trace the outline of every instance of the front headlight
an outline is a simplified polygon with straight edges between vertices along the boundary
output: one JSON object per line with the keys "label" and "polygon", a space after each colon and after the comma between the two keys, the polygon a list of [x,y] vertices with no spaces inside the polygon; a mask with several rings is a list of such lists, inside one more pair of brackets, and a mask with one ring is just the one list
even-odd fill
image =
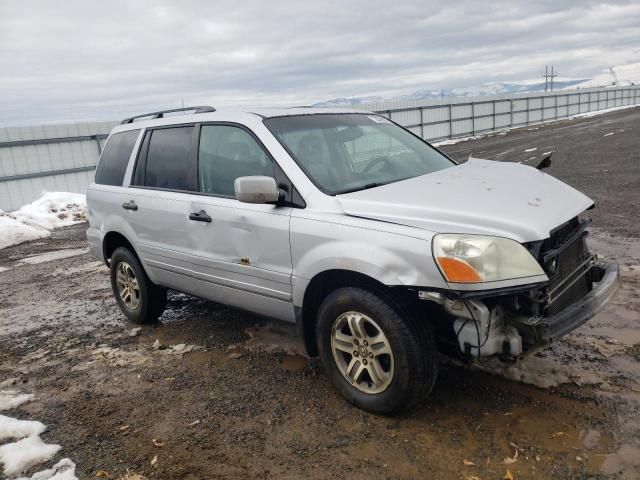
{"label": "front headlight", "polygon": [[433,244],[433,254],[441,272],[447,281],[453,283],[476,283],[507,280],[544,275],[545,273],[537,261],[522,245],[515,241],[500,237],[477,235],[455,234],[439,234],[434,237]]}

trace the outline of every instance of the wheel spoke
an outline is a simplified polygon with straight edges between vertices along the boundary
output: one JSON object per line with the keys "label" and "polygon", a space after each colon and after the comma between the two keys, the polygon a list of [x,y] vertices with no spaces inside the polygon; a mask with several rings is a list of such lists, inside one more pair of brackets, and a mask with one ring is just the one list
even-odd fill
{"label": "wheel spoke", "polygon": [[391,354],[391,350],[386,337],[383,333],[379,333],[378,335],[370,340],[369,348],[373,352],[375,356],[386,354]]}
{"label": "wheel spoke", "polygon": [[345,334],[339,330],[336,330],[333,335],[334,345],[335,348],[341,351],[347,352],[348,353],[352,353],[354,349],[353,342],[354,337]]}
{"label": "wheel spoke", "polygon": [[122,284],[126,284],[127,280],[126,276],[123,272],[118,269],[116,276],[118,282]]}
{"label": "wheel spoke", "polygon": [[344,352],[351,354],[353,353],[354,349],[354,347],[351,342],[347,342],[342,340],[335,339],[334,346],[335,349]]}
{"label": "wheel spoke", "polygon": [[375,359],[368,363],[368,371],[375,386],[384,383],[387,377],[387,375],[382,368],[378,360]]}
{"label": "wheel spoke", "polygon": [[356,314],[349,317],[348,320],[349,329],[350,329],[353,336],[362,339],[366,337],[366,332],[364,328],[364,317],[360,315]]}
{"label": "wheel spoke", "polygon": [[360,377],[364,371],[365,367],[360,360],[355,357],[353,357],[348,365],[346,370],[347,374],[353,383],[358,383]]}

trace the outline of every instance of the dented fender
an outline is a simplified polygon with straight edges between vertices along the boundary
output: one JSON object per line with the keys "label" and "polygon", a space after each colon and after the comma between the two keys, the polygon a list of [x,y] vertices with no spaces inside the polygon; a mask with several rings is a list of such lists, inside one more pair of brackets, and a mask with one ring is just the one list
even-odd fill
{"label": "dented fender", "polygon": [[351,219],[349,223],[327,222],[326,216],[321,220],[309,215],[291,217],[291,249],[293,268],[293,302],[295,306],[301,306],[306,288],[313,277],[329,270],[346,270],[360,273],[388,286],[404,286],[427,285],[437,288],[448,288],[431,256],[430,240],[412,229],[406,229],[405,234],[399,231],[403,228],[390,224],[388,229],[380,229],[380,222],[371,222],[361,219]]}

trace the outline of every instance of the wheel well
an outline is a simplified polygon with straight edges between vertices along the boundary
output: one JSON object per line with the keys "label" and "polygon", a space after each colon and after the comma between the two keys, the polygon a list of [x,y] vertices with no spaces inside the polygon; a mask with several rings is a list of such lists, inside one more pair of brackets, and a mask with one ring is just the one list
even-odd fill
{"label": "wheel well", "polygon": [[357,272],[346,270],[330,270],[317,274],[311,281],[305,291],[302,310],[298,316],[298,328],[306,347],[307,353],[311,356],[317,356],[316,328],[315,328],[317,313],[323,300],[330,292],[343,287],[358,287],[390,297],[394,300],[400,301],[401,297],[395,290],[366,275]]}
{"label": "wheel well", "polygon": [[125,247],[129,249],[133,254],[137,256],[137,254],[131,243],[127,239],[125,236],[117,232],[110,232],[105,235],[103,242],[103,252],[105,263],[109,266],[109,260],[115,250],[120,247]]}

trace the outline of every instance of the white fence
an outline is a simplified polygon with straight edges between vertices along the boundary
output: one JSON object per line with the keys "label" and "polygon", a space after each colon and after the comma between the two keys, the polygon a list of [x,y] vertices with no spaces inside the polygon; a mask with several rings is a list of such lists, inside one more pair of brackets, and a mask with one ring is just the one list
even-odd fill
{"label": "white fence", "polygon": [[[533,93],[493,97],[451,98],[416,101],[397,101],[359,106],[359,108],[378,112],[409,129],[426,140],[434,141],[480,134],[566,118],[573,115],[640,103],[640,86],[577,90],[567,90],[544,93]],[[117,122],[91,123],[0,129],[0,210],[11,211],[37,198],[42,190],[83,193],[93,177],[93,171],[107,135]]]}
{"label": "white fence", "polygon": [[363,105],[356,107],[378,112],[409,129],[426,140],[433,141],[469,136],[566,118],[579,114],[640,103],[640,86],[576,90],[567,90],[488,97],[431,99],[419,101],[397,101]]}

